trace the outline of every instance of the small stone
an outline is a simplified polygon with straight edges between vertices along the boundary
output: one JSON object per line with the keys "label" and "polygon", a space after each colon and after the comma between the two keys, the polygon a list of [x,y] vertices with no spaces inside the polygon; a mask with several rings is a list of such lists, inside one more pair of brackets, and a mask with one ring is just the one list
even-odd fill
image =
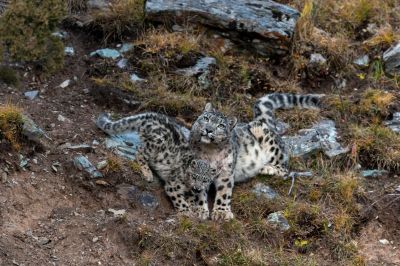
{"label": "small stone", "polygon": [[95,51],[91,53],[90,52],[90,56],[96,56],[96,55],[102,58],[108,58],[115,59],[121,56],[120,52],[114,49],[104,48],[106,49],[100,49]]}
{"label": "small stone", "polygon": [[57,118],[57,120],[61,122],[64,122],[68,119],[63,116],[64,115],[59,114]]}
{"label": "small stone", "polygon": [[59,85],[59,87],[64,88],[68,87],[70,85],[71,81],[71,80],[68,79],[66,80]]}
{"label": "small stone", "polygon": [[117,67],[121,69],[125,69],[127,67],[128,63],[128,59],[124,58],[120,59],[117,63]]}
{"label": "small stone", "polygon": [[193,76],[201,74],[207,71],[211,66],[216,65],[216,59],[212,57],[203,57],[198,60],[194,66],[182,69],[179,69],[175,71],[175,73],[186,76]]}
{"label": "small stone", "polygon": [[35,158],[31,160],[33,161],[32,162],[37,165],[38,164],[38,160]]}
{"label": "small stone", "polygon": [[104,176],[92,165],[92,164],[88,159],[88,158],[82,155],[77,155],[79,156],[74,157],[73,161],[76,168],[77,167],[79,170],[87,172],[92,178],[100,178]]}
{"label": "small stone", "polygon": [[26,159],[21,155],[20,156],[20,162],[19,166],[22,168],[25,168],[28,164],[28,160]]}
{"label": "small stone", "polygon": [[98,185],[104,186],[108,186],[111,185],[107,182],[103,180],[96,180],[95,184],[96,183]]}
{"label": "small stone", "polygon": [[100,144],[97,140],[93,140],[92,145],[96,146]]}
{"label": "small stone", "polygon": [[284,231],[286,231],[290,229],[290,226],[287,220],[283,215],[282,212],[275,212],[268,215],[267,220],[268,223],[277,227],[281,230]]}
{"label": "small stone", "polygon": [[75,51],[73,47],[65,47],[64,50],[64,54],[68,56],[73,56],[75,55]]}
{"label": "small stone", "polygon": [[400,193],[400,184],[395,190],[395,192]]}
{"label": "small stone", "polygon": [[53,36],[57,37],[61,39],[66,39],[68,35],[68,33],[64,31],[56,31],[58,32],[53,32],[52,35]]}
{"label": "small stone", "polygon": [[126,214],[126,210],[125,209],[115,210],[116,209],[109,208],[108,211],[112,213],[113,213],[113,214],[115,218],[124,216]]}
{"label": "small stone", "polygon": [[120,53],[125,53],[132,50],[134,47],[134,45],[130,43],[124,43],[120,49],[119,50]]}
{"label": "small stone", "polygon": [[24,95],[27,99],[32,100],[36,98],[39,94],[39,91],[37,90],[33,90],[35,91],[29,91],[24,93]]}
{"label": "small stone", "polygon": [[130,76],[130,80],[134,82],[143,82],[147,80],[145,79],[140,78],[137,74],[133,73],[135,74],[131,74]]}
{"label": "small stone", "polygon": [[94,237],[92,240],[93,243],[96,243],[99,239],[99,237]]}
{"label": "small stone", "polygon": [[380,239],[379,242],[384,245],[387,245],[391,243],[386,239]]}
{"label": "small stone", "polygon": [[6,172],[5,171],[1,171],[1,179],[2,183],[6,183],[8,178],[8,176]]}
{"label": "small stone", "polygon": [[364,55],[360,57],[359,57],[353,61],[354,64],[360,67],[368,67],[369,63],[369,57],[368,55]]}
{"label": "small stone", "polygon": [[97,169],[101,170],[107,167],[108,163],[107,160],[102,160],[104,161],[101,161],[96,165]]}
{"label": "small stone", "polygon": [[313,53],[315,54],[311,54],[310,58],[310,62],[311,64],[315,64],[324,65],[327,61],[322,55],[318,53]]}
{"label": "small stone", "polygon": [[278,195],[275,190],[266,185],[261,183],[257,183],[252,190],[253,193],[256,194],[257,197],[264,197],[270,200],[271,200],[275,199]]}
{"label": "small stone", "polygon": [[400,42],[398,42],[398,43],[390,48],[384,52],[383,57],[383,59],[385,67],[385,71],[386,73],[394,76],[399,75],[400,75]]}
{"label": "small stone", "polygon": [[38,241],[41,245],[45,245],[49,243],[50,241],[48,238],[44,237],[39,237]]}
{"label": "small stone", "polygon": [[184,30],[185,29],[181,26],[176,24],[172,26],[172,30],[175,32],[183,32]]}
{"label": "small stone", "polygon": [[156,197],[152,194],[148,192],[144,192],[139,195],[138,199],[142,206],[149,209],[153,209],[157,207],[159,204],[159,203]]}
{"label": "small stone", "polygon": [[85,144],[75,145],[71,145],[71,143],[65,143],[58,148],[60,149],[64,149],[71,150],[79,152],[89,153],[94,151],[93,147],[89,145]]}
{"label": "small stone", "polygon": [[371,177],[375,178],[387,175],[389,172],[385,170],[380,170],[374,169],[372,170],[367,170],[361,171],[361,175],[364,177]]}

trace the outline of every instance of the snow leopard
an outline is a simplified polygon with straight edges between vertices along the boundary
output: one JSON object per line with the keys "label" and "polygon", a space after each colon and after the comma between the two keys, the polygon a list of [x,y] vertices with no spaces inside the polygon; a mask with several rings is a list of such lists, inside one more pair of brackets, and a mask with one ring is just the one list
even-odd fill
{"label": "snow leopard", "polygon": [[138,133],[143,145],[137,150],[136,159],[139,163],[143,174],[148,182],[153,180],[153,172],[159,176],[165,183],[164,188],[166,193],[179,213],[188,216],[196,216],[202,219],[208,219],[209,213],[207,199],[207,190],[217,174],[216,168],[211,167],[207,160],[197,160],[194,153],[190,149],[186,132],[187,129],[180,125],[172,118],[162,114],[149,112],[135,115],[123,118],[114,122],[110,120],[110,115],[105,113],[101,114],[96,121],[96,125],[102,130],[110,135],[117,134],[129,131],[134,131]]}
{"label": "snow leopard", "polygon": [[301,95],[278,93],[273,93],[260,98],[254,105],[254,120],[248,123],[238,123],[236,118],[228,117],[212,107],[212,103],[207,103],[203,112],[192,125],[189,142],[198,157],[208,161],[220,171],[214,182],[216,189],[216,196],[211,216],[212,220],[226,220],[234,218],[231,209],[231,200],[234,183],[245,181],[259,174],[277,175],[283,177],[288,174],[288,154],[280,137],[277,133],[273,110],[280,108],[290,108],[296,106],[304,108],[318,108],[321,96],[315,94]]}

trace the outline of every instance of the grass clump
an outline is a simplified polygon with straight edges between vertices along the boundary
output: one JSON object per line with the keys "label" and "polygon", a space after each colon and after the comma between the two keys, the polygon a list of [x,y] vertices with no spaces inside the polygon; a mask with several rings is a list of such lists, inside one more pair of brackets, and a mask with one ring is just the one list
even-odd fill
{"label": "grass clump", "polygon": [[93,14],[94,19],[91,25],[93,28],[99,30],[104,38],[104,42],[107,42],[109,39],[114,40],[121,40],[124,34],[131,33],[137,33],[142,25],[144,18],[144,0],[117,0],[110,4],[108,11],[99,11]]}
{"label": "grass clump", "polygon": [[64,49],[62,41],[58,38],[52,35],[65,14],[66,8],[64,1],[58,0],[44,0],[40,1],[32,0],[16,0],[11,3],[6,11],[0,19],[0,45],[6,48],[13,60],[29,62],[33,63],[47,72],[53,72],[59,69],[63,66],[64,54]]}
{"label": "grass clump", "polygon": [[3,82],[8,85],[12,85],[15,86],[19,84],[19,78],[17,72],[11,68],[6,66],[0,66],[0,81]]}
{"label": "grass clump", "polygon": [[357,156],[361,162],[363,162],[368,165],[387,169],[397,171],[400,169],[400,136],[389,128],[383,126],[377,125],[368,126],[366,127],[356,125],[351,127],[350,133],[353,144],[356,148],[355,156]]}
{"label": "grass clump", "polygon": [[5,105],[0,107],[0,140],[4,139],[10,143],[13,149],[18,150],[20,149],[20,142],[23,123],[23,119],[20,108],[10,104]]}
{"label": "grass clump", "polygon": [[111,173],[120,172],[122,169],[122,164],[121,159],[114,155],[112,155],[107,158],[107,164],[105,168],[105,172],[106,174]]}

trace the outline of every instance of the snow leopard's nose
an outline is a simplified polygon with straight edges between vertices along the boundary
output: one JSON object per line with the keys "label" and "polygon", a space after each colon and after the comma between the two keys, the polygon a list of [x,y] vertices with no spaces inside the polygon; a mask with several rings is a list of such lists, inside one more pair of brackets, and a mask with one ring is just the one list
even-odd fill
{"label": "snow leopard's nose", "polygon": [[201,189],[196,187],[193,187],[192,190],[194,193],[200,193],[201,191]]}

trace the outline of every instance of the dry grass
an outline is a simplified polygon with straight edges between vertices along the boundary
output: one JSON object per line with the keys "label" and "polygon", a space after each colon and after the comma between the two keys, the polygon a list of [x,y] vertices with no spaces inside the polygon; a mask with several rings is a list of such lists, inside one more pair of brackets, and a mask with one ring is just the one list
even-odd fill
{"label": "dry grass", "polygon": [[364,42],[365,45],[369,48],[377,48],[375,47],[382,48],[386,48],[393,44],[394,42],[400,38],[400,35],[394,31],[392,26],[389,24],[385,24],[385,25],[378,29],[378,30],[372,37],[365,41]]}
{"label": "dry grass", "polygon": [[276,112],[276,117],[283,120],[284,122],[289,123],[290,127],[289,132],[286,134],[292,134],[297,132],[298,130],[312,127],[312,125],[320,120],[321,120],[321,114],[319,110],[307,110],[298,108],[294,108],[294,109],[287,110],[283,110]]}
{"label": "dry grass", "polygon": [[92,14],[94,18],[93,22],[91,23],[93,28],[99,29],[102,33],[105,43],[110,39],[112,40],[117,39],[121,39],[123,35],[128,33],[132,33],[136,34],[140,29],[144,19],[144,0],[115,0],[110,6],[109,12],[99,11]]}
{"label": "dry grass", "polygon": [[20,142],[21,138],[22,124],[23,126],[22,110],[18,107],[11,104],[8,104],[0,106],[0,139],[4,139],[10,143],[13,149],[18,150],[21,148]]}
{"label": "dry grass", "polygon": [[115,155],[109,155],[107,159],[107,164],[105,168],[104,167],[104,171],[106,174],[110,173],[114,173],[119,172],[122,170],[122,166],[123,164],[121,159]]}

